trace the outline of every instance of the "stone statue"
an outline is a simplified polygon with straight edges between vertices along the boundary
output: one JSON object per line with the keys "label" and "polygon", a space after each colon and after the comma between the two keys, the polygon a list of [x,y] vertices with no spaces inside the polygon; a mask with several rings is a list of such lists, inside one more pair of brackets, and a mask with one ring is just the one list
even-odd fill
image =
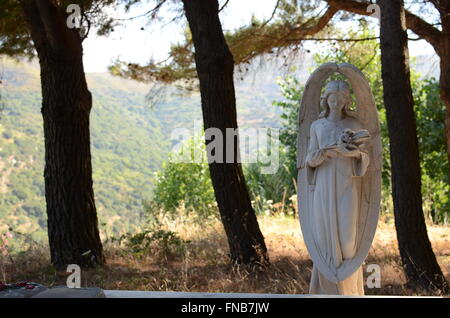
{"label": "stone statue", "polygon": [[[346,64],[326,63],[318,68],[310,77],[306,84],[300,108],[297,156],[298,178],[298,199],[300,222],[304,240],[314,264],[310,285],[310,294],[364,295],[362,264],[367,255],[374,236],[378,220],[381,192],[381,172],[382,158],[379,121],[377,111],[369,85],[363,74],[354,65]],[[350,87],[345,81],[331,81],[326,84],[324,93],[321,97],[321,90],[329,76],[336,72],[343,74],[350,83],[356,98],[356,107],[353,111],[350,106],[352,102]]]}

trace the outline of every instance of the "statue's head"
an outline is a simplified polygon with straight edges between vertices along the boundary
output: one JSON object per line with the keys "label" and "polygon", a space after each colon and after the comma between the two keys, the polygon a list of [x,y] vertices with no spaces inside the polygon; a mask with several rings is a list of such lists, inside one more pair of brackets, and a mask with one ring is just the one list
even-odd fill
{"label": "statue's head", "polygon": [[350,89],[348,85],[345,81],[339,80],[335,80],[329,82],[326,86],[324,94],[321,97],[321,105],[324,110],[322,116],[325,117],[329,116],[330,109],[334,110],[338,110],[342,112],[345,117],[347,115],[348,109],[351,104],[351,98]]}

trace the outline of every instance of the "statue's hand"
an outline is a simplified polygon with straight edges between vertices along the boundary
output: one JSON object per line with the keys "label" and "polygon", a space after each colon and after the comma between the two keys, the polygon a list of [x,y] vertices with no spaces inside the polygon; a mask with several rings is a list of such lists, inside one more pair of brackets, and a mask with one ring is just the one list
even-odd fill
{"label": "statue's hand", "polygon": [[345,157],[359,159],[361,156],[361,152],[358,147],[354,148],[350,148],[350,150],[347,145],[345,143],[341,143],[336,148],[336,152],[338,152],[340,154]]}
{"label": "statue's hand", "polygon": [[324,150],[326,151],[324,152],[326,157],[329,158],[333,158],[337,157],[337,152],[336,148],[329,148]]}

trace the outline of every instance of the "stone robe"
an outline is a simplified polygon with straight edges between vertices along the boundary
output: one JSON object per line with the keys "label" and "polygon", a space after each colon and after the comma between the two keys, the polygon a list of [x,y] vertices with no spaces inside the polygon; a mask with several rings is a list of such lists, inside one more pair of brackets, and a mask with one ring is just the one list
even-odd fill
{"label": "stone robe", "polygon": [[[311,203],[314,240],[322,257],[330,267],[338,268],[344,260],[353,258],[357,249],[356,238],[357,234],[358,212],[360,208],[361,178],[365,173],[369,164],[369,156],[363,149],[359,159],[345,157],[341,154],[331,157],[325,155],[325,148],[336,144],[344,129],[349,128],[355,131],[362,129],[360,123],[354,118],[348,116],[336,123],[325,118],[319,119],[312,123],[310,130],[310,138],[308,151],[306,159],[308,180],[310,191],[313,191],[313,198]],[[361,266],[349,277],[337,283],[330,282],[314,265],[310,286],[310,293],[317,294],[364,295],[362,266]]]}

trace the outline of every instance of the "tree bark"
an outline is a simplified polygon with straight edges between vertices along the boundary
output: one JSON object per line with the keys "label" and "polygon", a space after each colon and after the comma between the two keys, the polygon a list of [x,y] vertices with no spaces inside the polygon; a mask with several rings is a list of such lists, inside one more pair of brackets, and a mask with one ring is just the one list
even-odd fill
{"label": "tree bark", "polygon": [[[204,125],[204,129],[217,128],[221,131],[225,141],[226,128],[238,128],[237,121],[235,93],[233,78],[234,64],[232,55],[225,41],[218,14],[218,0],[183,0],[185,13],[191,30],[195,49],[195,59],[197,72],[200,84],[201,100]],[[267,249],[254,212],[251,203],[241,166],[237,161],[238,155],[237,139],[234,137],[234,150],[232,163],[209,162],[210,173],[221,217],[229,243],[230,255],[233,264],[265,264],[268,260]],[[223,150],[222,154],[227,158],[226,146],[223,142],[223,149],[216,149],[216,151]]]}
{"label": "tree bark", "polygon": [[65,12],[48,0],[22,0],[21,4],[39,59],[41,72],[42,104],[42,113],[44,124],[45,150],[45,192],[48,220],[48,235],[52,262],[56,268],[62,269],[69,264],[77,264],[84,267],[105,263],[98,228],[98,223],[93,188],[90,146],[89,117],[92,104],[92,98],[87,86],[82,60],[82,42],[78,32],[67,28]]}
{"label": "tree bark", "polygon": [[[439,44],[436,50],[440,58],[440,96],[446,107],[445,120],[446,145],[449,167],[450,165],[450,2],[444,2],[442,1],[438,7],[441,16],[442,28]],[[449,168],[448,173],[450,184],[450,170]]]}
{"label": "tree bark", "polygon": [[384,91],[384,98],[389,132],[395,221],[401,259],[405,270],[409,286],[414,289],[439,290],[445,293],[448,289],[447,283],[437,262],[428,237],[422,208],[421,179],[417,134],[410,80],[409,61],[403,0],[378,0],[381,9],[380,36],[382,68],[382,76]]}
{"label": "tree bark", "polygon": [[[441,46],[440,63],[440,94],[441,98],[445,105],[445,126],[446,142],[447,156],[449,167],[450,165],[450,32],[449,32],[446,39],[443,39]],[[450,168],[448,171],[448,179],[450,184]]]}

